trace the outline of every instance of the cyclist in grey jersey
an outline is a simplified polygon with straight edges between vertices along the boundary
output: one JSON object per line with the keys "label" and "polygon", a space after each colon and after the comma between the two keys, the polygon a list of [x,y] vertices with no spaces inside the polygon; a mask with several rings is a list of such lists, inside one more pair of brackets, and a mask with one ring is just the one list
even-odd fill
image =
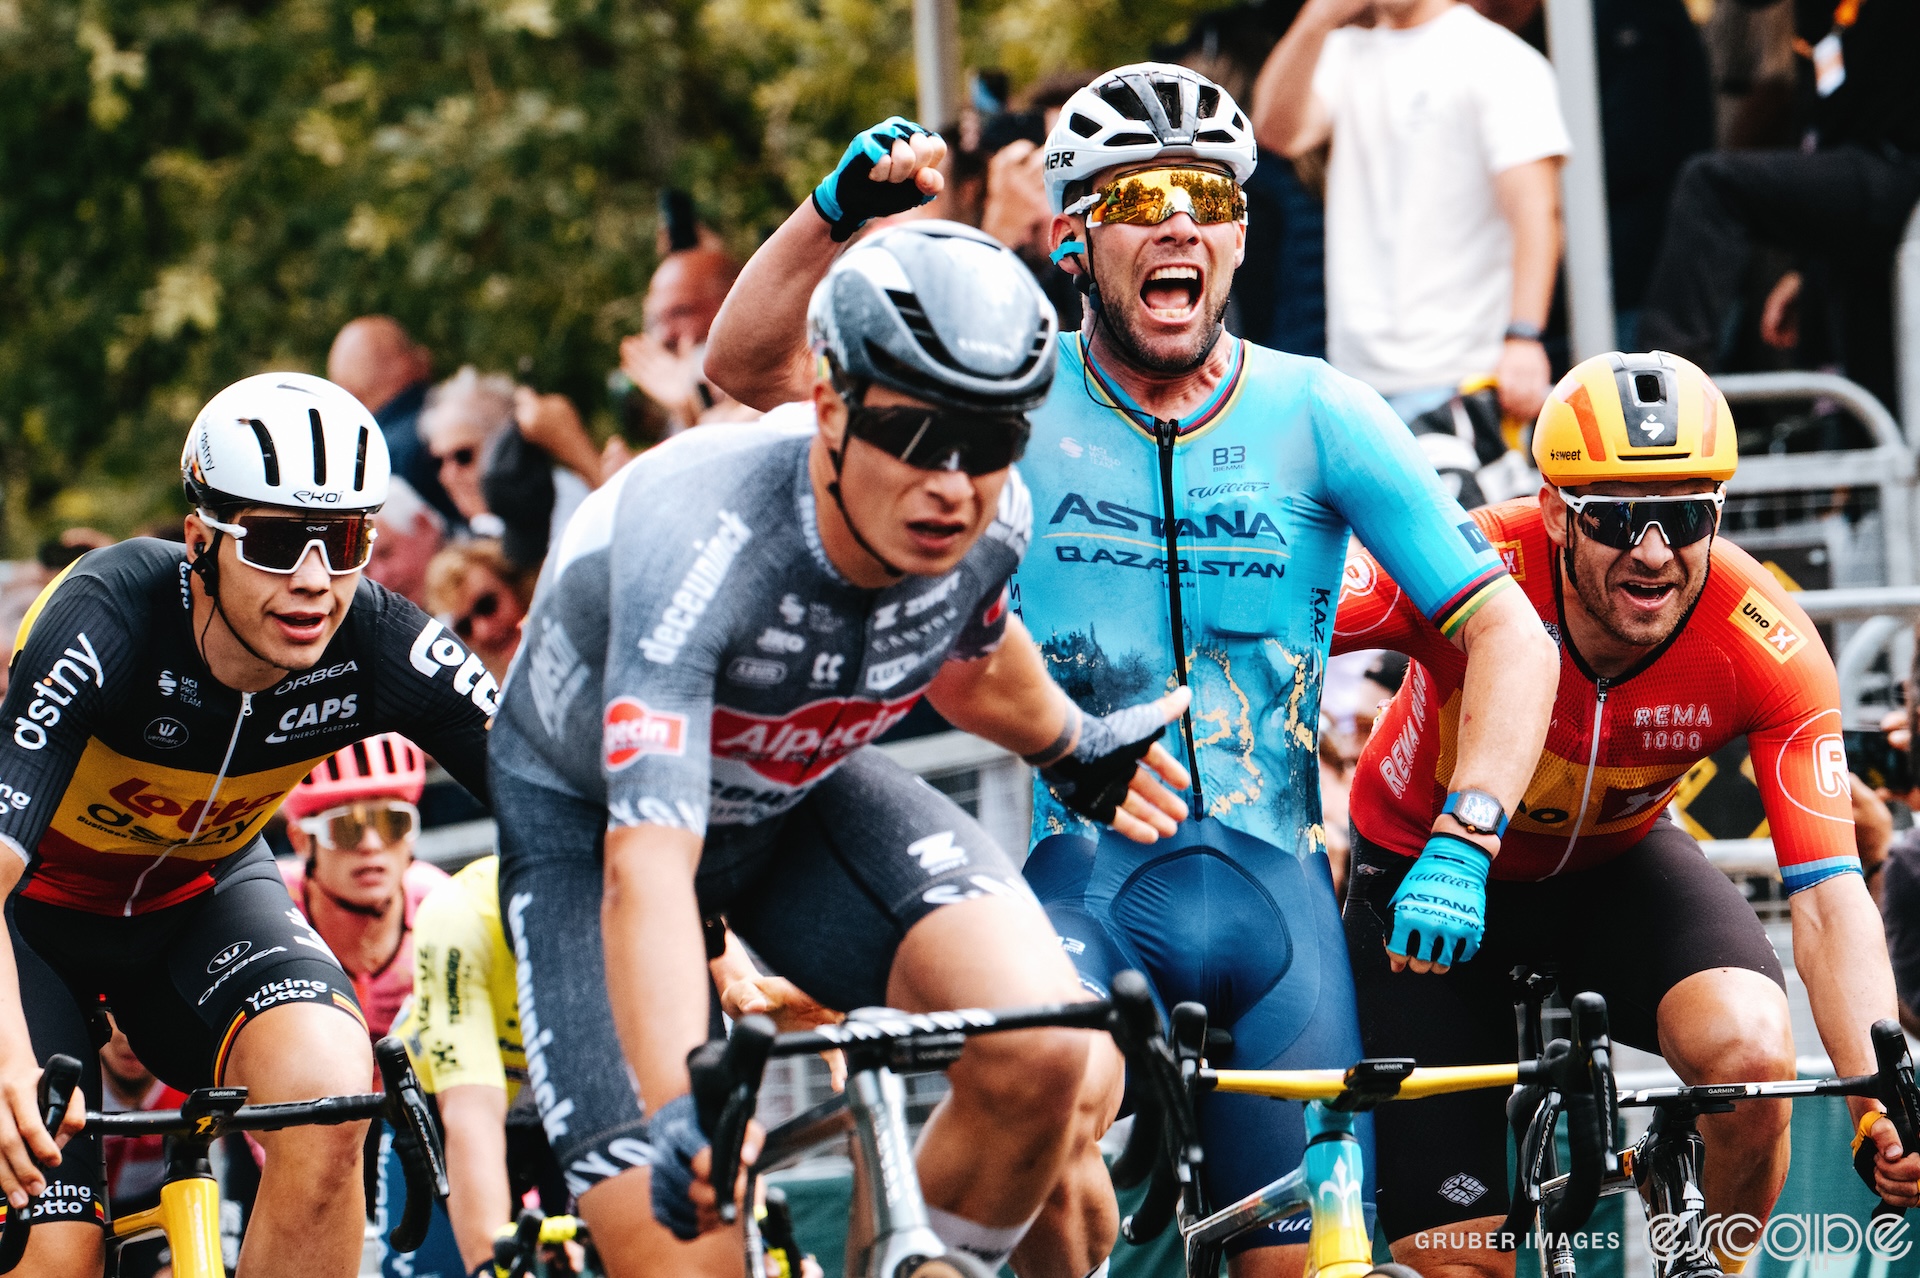
{"label": "cyclist in grey jersey", "polygon": [[[1008,608],[1005,584],[1029,538],[1029,502],[1011,465],[1052,374],[1053,313],[1017,258],[968,227],[924,222],[876,237],[847,254],[816,293],[812,322],[821,368],[812,399],[755,426],[703,428],[650,451],[587,501],[553,552],[490,742],[490,777],[501,822],[501,911],[515,955],[531,1086],[551,1143],[613,1275],[697,1271],[699,1259],[665,1241],[655,1219],[685,1240],[718,1223],[683,1062],[707,1030],[701,920],[719,913],[771,969],[838,1011],[882,1003],[911,1010],[1064,1001],[1083,996],[1046,919],[1005,854],[959,807],[867,746],[924,694],[952,722],[1037,762],[1067,804],[1146,842],[1172,830],[1186,807],[1159,782],[1183,787],[1186,774],[1155,740],[1187,704],[1184,691],[1098,719],[1083,715],[1049,679],[1037,648]],[[1080,1109],[1106,1100],[1084,1092],[1089,1034],[1039,1030],[973,1042],[951,1072],[952,1094],[931,1120],[917,1160],[938,1235],[997,1269],[1062,1175],[1106,1176]]]}

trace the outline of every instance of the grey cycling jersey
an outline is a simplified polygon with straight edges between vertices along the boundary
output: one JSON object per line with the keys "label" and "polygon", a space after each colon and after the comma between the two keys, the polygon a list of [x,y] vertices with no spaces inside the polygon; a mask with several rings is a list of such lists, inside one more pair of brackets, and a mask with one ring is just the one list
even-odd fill
{"label": "grey cycling jersey", "polygon": [[609,829],[649,822],[708,834],[703,873],[761,843],[746,832],[789,809],[851,753],[903,719],[947,658],[979,658],[997,645],[1006,627],[1006,583],[1030,538],[1030,502],[1016,473],[1010,472],[993,522],[955,570],[939,578],[909,577],[880,591],[854,587],[833,569],[820,544],[806,455],[814,430],[811,405],[797,403],[753,425],[701,428],[648,451],[586,500],[551,553],[502,697],[490,749],[496,767],[607,807]]}

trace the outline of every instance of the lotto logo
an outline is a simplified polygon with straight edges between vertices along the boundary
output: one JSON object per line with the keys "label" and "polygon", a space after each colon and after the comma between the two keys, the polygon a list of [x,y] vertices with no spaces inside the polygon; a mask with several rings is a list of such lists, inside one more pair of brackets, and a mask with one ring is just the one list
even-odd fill
{"label": "lotto logo", "polygon": [[605,766],[611,771],[617,771],[631,764],[644,754],[684,755],[687,718],[679,714],[653,711],[633,697],[618,697],[607,706],[603,726],[603,745]]}
{"label": "lotto logo", "polygon": [[1755,588],[1749,588],[1730,616],[1730,620],[1769,652],[1775,661],[1784,664],[1807,644],[1808,639],[1795,624],[1789,622],[1782,611]]}

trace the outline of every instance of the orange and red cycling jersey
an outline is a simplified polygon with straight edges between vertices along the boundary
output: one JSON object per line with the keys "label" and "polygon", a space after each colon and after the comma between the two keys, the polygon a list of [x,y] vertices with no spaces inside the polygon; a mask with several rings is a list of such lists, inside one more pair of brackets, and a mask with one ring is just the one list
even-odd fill
{"label": "orange and red cycling jersey", "polygon": [[[1560,681],[1544,751],[1492,865],[1495,879],[1535,880],[1596,865],[1628,849],[1647,832],[1695,763],[1744,734],[1788,894],[1839,874],[1858,871],[1835,668],[1809,620],[1767,570],[1725,538],[1715,538],[1705,590],[1674,636],[1647,660],[1616,679],[1596,680],[1565,642],[1555,588],[1554,553],[1535,497],[1472,512],[1562,650]],[[1333,638],[1333,651],[1391,648],[1412,658],[1406,681],[1383,713],[1356,768],[1349,802],[1354,827],[1366,840],[1410,856],[1420,853],[1446,795],[1454,765],[1466,657],[1431,625],[1373,559],[1357,549],[1349,560]]]}

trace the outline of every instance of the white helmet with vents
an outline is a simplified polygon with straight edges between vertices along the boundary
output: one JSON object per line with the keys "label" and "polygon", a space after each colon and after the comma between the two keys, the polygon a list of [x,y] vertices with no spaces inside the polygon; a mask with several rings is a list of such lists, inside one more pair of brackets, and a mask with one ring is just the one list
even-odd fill
{"label": "white helmet with vents", "polygon": [[1193,70],[1170,64],[1140,62],[1102,74],[1067,100],[1046,143],[1045,170],[1048,196],[1054,213],[1066,208],[1066,187],[1112,166],[1166,159],[1194,159],[1223,163],[1243,185],[1255,170],[1256,148],[1249,121],[1223,88]]}
{"label": "white helmet with vents", "polygon": [[242,379],[212,397],[191,426],[181,459],[182,479],[189,501],[198,508],[217,510],[244,505],[261,505],[307,511],[361,511],[378,509],[386,500],[391,465],[383,432],[371,413],[347,390],[323,378],[301,373],[264,373]]}

